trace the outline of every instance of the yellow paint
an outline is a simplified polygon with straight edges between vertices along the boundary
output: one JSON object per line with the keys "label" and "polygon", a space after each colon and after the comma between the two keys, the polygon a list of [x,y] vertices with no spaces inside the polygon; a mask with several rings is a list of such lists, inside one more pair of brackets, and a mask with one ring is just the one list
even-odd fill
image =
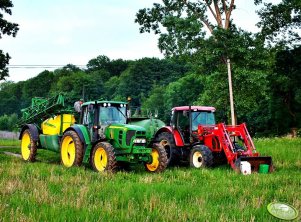
{"label": "yellow paint", "polygon": [[[74,115],[70,114],[61,114],[63,115],[58,115],[52,118],[50,118],[44,121],[41,125],[42,130],[43,134],[48,135],[56,135],[60,134],[73,124],[75,123],[75,120]],[[63,123],[62,132],[60,131],[61,129],[61,119],[63,116]]]}
{"label": "yellow paint", "polygon": [[152,151],[151,155],[152,157],[152,162],[150,164],[146,164],[146,166],[148,170],[153,172],[157,170],[159,166],[159,154],[158,150],[153,148]]}
{"label": "yellow paint", "polygon": [[74,164],[75,158],[76,149],[75,148],[75,144],[71,136],[65,136],[62,142],[61,149],[61,156],[62,162],[66,167],[70,167]]}
{"label": "yellow paint", "polygon": [[126,131],[129,129],[127,127],[119,126],[109,126],[110,129],[118,129]]}
{"label": "yellow paint", "polygon": [[30,150],[31,142],[29,133],[25,132],[22,136],[21,145],[21,153],[22,157],[24,160],[28,160],[30,156]]}
{"label": "yellow paint", "polygon": [[94,163],[97,170],[97,171],[101,172],[105,170],[107,166],[108,161],[108,157],[106,152],[104,148],[102,147],[98,147],[96,151],[94,157]]}

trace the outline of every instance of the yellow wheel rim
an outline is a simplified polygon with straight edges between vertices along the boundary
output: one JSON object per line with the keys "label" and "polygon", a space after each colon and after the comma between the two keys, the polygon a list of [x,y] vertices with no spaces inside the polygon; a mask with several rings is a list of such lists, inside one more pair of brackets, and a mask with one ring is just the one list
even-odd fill
{"label": "yellow wheel rim", "polygon": [[195,153],[194,151],[193,157],[193,161],[192,159],[194,167],[199,168],[202,166],[202,156],[201,152],[197,151]]}
{"label": "yellow wheel rim", "polygon": [[22,137],[21,144],[21,153],[22,157],[24,160],[28,160],[30,156],[31,141],[29,133],[25,132]]}
{"label": "yellow wheel rim", "polygon": [[75,155],[76,151],[74,142],[71,136],[66,136],[63,141],[61,147],[61,156],[63,164],[67,167],[71,167],[74,163],[75,159]]}
{"label": "yellow wheel rim", "polygon": [[159,165],[159,154],[158,150],[157,150],[153,148],[152,151],[151,155],[152,157],[152,162],[148,164],[146,164],[146,166],[148,170],[153,172],[154,171],[158,169]]}
{"label": "yellow wheel rim", "polygon": [[95,151],[94,159],[94,163],[97,170],[98,171],[104,171],[106,169],[108,161],[108,157],[106,152],[104,148],[100,147]]}

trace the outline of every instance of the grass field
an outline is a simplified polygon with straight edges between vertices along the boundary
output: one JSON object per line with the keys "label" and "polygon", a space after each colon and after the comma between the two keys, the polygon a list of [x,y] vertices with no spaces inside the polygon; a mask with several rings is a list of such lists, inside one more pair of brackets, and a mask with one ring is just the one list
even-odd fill
{"label": "grass field", "polygon": [[[140,221],[249,221],[280,221],[272,216],[267,212],[266,207],[270,202],[277,201],[289,203],[299,210],[300,215],[301,203],[301,139],[256,139],[255,143],[259,152],[272,156],[276,170],[273,174],[255,174],[244,176],[236,173],[226,165],[211,169],[171,168],[160,174],[150,174],[144,171],[142,167],[137,167],[133,172],[119,172],[113,175],[109,174],[98,174],[85,167],[67,169],[60,165],[60,159],[58,154],[42,150],[38,150],[37,163],[25,163],[19,158],[3,154],[4,151],[19,153],[19,148],[0,148],[0,221]],[[6,142],[0,141],[0,146]],[[295,221],[300,220],[300,216]]]}
{"label": "grass field", "polygon": [[9,146],[7,147],[15,146],[19,146],[20,142],[19,140],[14,140],[4,139],[0,139],[0,146]]}

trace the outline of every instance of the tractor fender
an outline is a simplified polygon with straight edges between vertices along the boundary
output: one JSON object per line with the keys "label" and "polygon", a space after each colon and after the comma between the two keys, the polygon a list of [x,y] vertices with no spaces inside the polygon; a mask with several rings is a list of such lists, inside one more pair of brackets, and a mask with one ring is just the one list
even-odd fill
{"label": "tractor fender", "polygon": [[22,135],[25,130],[29,129],[32,136],[34,142],[40,141],[39,140],[39,131],[36,125],[34,124],[27,124],[23,126],[20,132],[19,136],[19,140],[23,139],[22,138]]}
{"label": "tractor fender", "polygon": [[90,157],[90,153],[92,149],[92,146],[89,132],[86,126],[77,124],[74,124],[65,130],[64,133],[69,130],[72,130],[76,132],[80,138],[84,146],[84,157],[83,161],[84,163],[88,163]]}
{"label": "tractor fender", "polygon": [[171,134],[171,136],[172,134],[175,142],[176,147],[177,146],[184,146],[184,143],[182,137],[178,131],[179,130],[174,129],[173,130],[171,126],[166,126],[161,128],[156,132],[155,137],[156,138],[160,133],[165,132],[167,132]]}
{"label": "tractor fender", "polygon": [[86,127],[82,125],[78,125],[77,124],[73,125],[69,127],[65,130],[63,134],[66,132],[71,130],[76,132],[80,138],[80,139],[84,145],[85,149],[86,147],[86,146],[91,144],[90,139],[89,133]]}

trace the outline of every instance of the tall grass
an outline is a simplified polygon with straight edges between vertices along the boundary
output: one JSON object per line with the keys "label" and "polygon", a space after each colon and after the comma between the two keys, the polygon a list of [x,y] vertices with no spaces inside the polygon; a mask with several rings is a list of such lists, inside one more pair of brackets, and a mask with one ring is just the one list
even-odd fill
{"label": "tall grass", "polygon": [[0,146],[18,146],[20,145],[20,141],[19,140],[9,139],[1,139],[0,137]]}
{"label": "tall grass", "polygon": [[[21,159],[0,154],[0,221],[153,221],[271,221],[276,220],[266,211],[266,206],[273,201],[281,201],[294,205],[300,212],[301,206],[301,174],[301,139],[292,140],[286,139],[261,139],[255,141],[258,151],[272,156],[277,170],[272,174],[254,174],[246,176],[236,173],[227,165],[211,169],[171,168],[160,174],[149,174],[140,166],[129,172],[119,172],[113,175],[109,174],[99,174],[84,166],[66,169],[62,166],[58,155],[49,151],[39,150],[36,163],[24,163]],[[7,150],[18,153],[20,149],[12,148]]]}

